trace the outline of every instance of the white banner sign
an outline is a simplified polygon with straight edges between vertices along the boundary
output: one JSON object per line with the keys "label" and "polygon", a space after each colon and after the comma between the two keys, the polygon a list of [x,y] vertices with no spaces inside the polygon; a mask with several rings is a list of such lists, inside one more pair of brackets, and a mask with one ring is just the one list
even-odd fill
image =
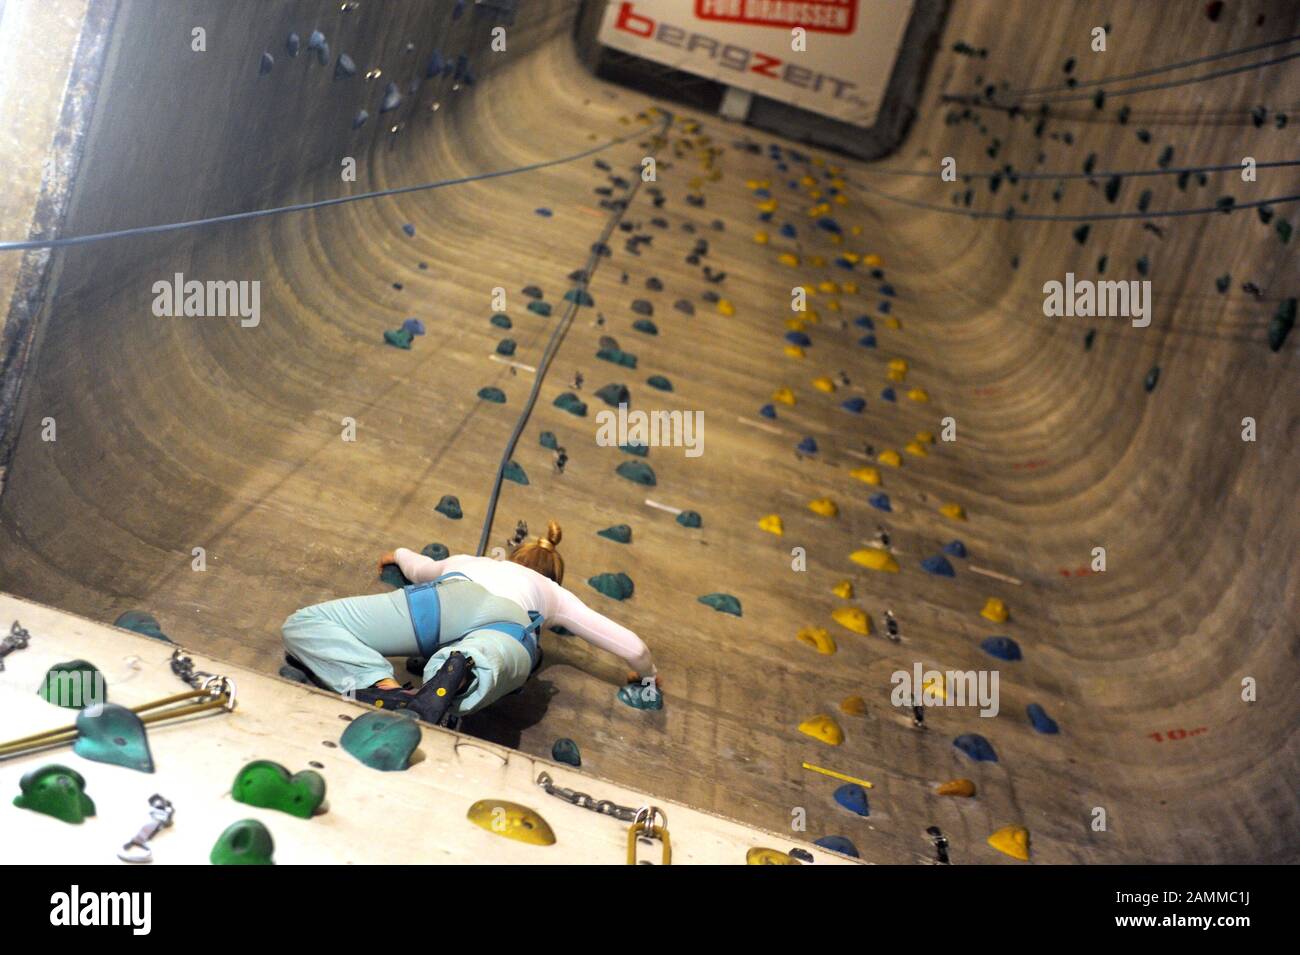
{"label": "white banner sign", "polygon": [[912,9],[912,0],[608,0],[599,38],[607,46],[865,128],[875,123]]}

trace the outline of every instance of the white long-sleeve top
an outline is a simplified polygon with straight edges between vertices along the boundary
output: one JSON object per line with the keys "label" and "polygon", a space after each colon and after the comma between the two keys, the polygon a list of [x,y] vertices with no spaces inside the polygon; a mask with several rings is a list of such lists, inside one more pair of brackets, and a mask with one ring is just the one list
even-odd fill
{"label": "white long-sleeve top", "polygon": [[620,657],[642,678],[652,677],[656,672],[650,652],[642,640],[632,631],[586,606],[579,598],[544,575],[511,561],[465,555],[452,555],[440,562],[406,548],[398,548],[394,553],[397,564],[405,576],[414,583],[430,581],[450,572],[459,572],[497,596],[511,600],[525,610],[540,613],[548,626],[563,626],[592,645]]}

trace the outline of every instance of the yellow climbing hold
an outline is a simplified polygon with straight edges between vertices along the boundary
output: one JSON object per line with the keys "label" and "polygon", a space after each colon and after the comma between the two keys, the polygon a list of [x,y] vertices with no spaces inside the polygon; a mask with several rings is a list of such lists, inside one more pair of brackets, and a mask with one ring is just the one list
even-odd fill
{"label": "yellow climbing hold", "polygon": [[842,599],[849,600],[853,598],[854,594],[854,589],[851,581],[846,579],[840,581],[833,586],[832,591],[834,594]]}
{"label": "yellow climbing hold", "polygon": [[774,199],[770,199],[758,204],[759,211],[764,212],[775,212],[778,207],[777,203]]}
{"label": "yellow climbing hold", "polygon": [[871,629],[871,621],[869,616],[860,608],[849,606],[844,606],[836,609],[832,614],[832,618],[842,626],[851,631],[863,635],[870,635]]}
{"label": "yellow climbing hold", "polygon": [[832,311],[837,312],[841,311],[840,303],[836,300],[830,300],[826,303],[828,309]]}
{"label": "yellow climbing hold", "polygon": [[897,318],[893,317],[888,317],[885,322],[886,327],[892,330],[896,330],[901,328],[901,324]]}
{"label": "yellow climbing hold", "polygon": [[824,280],[817,285],[819,291],[828,294],[836,294],[839,292],[839,288],[838,284],[830,280]]}
{"label": "yellow climbing hold", "polygon": [[915,387],[907,391],[907,395],[910,400],[921,403],[929,402],[929,395],[923,388]]}
{"label": "yellow climbing hold", "polygon": [[902,461],[898,452],[891,449],[887,449],[879,454],[877,460],[882,464],[893,467],[902,467]]}
{"label": "yellow climbing hold", "polygon": [[850,475],[860,481],[875,486],[881,484],[881,476],[879,470],[873,467],[868,466],[864,466],[851,470]]}
{"label": "yellow climbing hold", "polygon": [[735,307],[728,299],[720,299],[717,303],[718,312],[723,315],[729,317],[735,315]]}
{"label": "yellow climbing hold", "polygon": [[836,386],[833,380],[826,376],[819,376],[813,380],[812,384],[817,390],[828,393],[832,393],[836,390]]}
{"label": "yellow climbing hold", "polygon": [[818,255],[812,255],[808,257],[808,264],[814,268],[822,268],[826,266],[826,260],[824,256]]}
{"label": "yellow climbing hold", "polygon": [[776,514],[771,514],[760,518],[758,525],[760,529],[779,536],[783,535],[783,523],[781,517]]}
{"label": "yellow climbing hold", "polygon": [[789,318],[785,320],[785,324],[788,329],[795,331],[803,331],[807,323],[803,318]]}
{"label": "yellow climbing hold", "polygon": [[782,254],[778,257],[778,261],[782,264],[792,267],[797,267],[800,261],[798,257],[791,253],[787,252]]}
{"label": "yellow climbing hold", "polygon": [[786,387],[782,387],[773,394],[773,400],[784,404],[791,405],[795,405],[795,397],[792,391]]}
{"label": "yellow climbing hold", "polygon": [[769,234],[765,231],[760,230],[755,233],[753,237],[754,242],[761,245],[766,245],[769,241]]}
{"label": "yellow climbing hold", "polygon": [[806,355],[805,351],[801,346],[793,345],[786,345],[784,348],[784,352],[786,356],[794,358],[802,358]]}
{"label": "yellow climbing hold", "polygon": [[820,319],[819,313],[817,311],[810,309],[806,309],[803,314],[805,319],[811,323],[818,324]]}
{"label": "yellow climbing hold", "polygon": [[923,700],[927,695],[931,698],[938,701],[946,701],[947,698],[945,680],[941,673],[923,680],[922,687]]}
{"label": "yellow climbing hold", "polygon": [[975,785],[970,779],[958,778],[942,783],[934,789],[937,795],[960,797],[973,797],[977,791]]}
{"label": "yellow climbing hold", "polygon": [[851,696],[844,699],[840,705],[840,709],[845,713],[849,715],[863,715],[866,711],[866,705],[864,699],[860,696]]}
{"label": "yellow climbing hold", "polygon": [[993,833],[987,840],[989,845],[1007,855],[1022,861],[1029,861],[1029,831],[1023,826],[1010,825],[1002,828]]}
{"label": "yellow climbing hold", "polygon": [[911,455],[919,457],[924,457],[928,455],[928,452],[923,445],[915,441],[906,444],[904,450]]}
{"label": "yellow climbing hold", "polygon": [[817,180],[810,175],[806,175],[800,179],[801,186],[812,187],[816,185]]}
{"label": "yellow climbing hold", "polygon": [[989,597],[980,613],[981,616],[995,623],[1004,623],[1008,618],[1009,614],[1005,603],[999,598]]}
{"label": "yellow climbing hold", "polygon": [[948,503],[941,506],[938,510],[941,514],[954,520],[967,521],[967,516],[963,506],[955,503]]}
{"label": "yellow climbing hold", "polygon": [[817,627],[804,627],[797,632],[797,639],[801,642],[813,647],[819,653],[825,655],[835,654],[837,648],[835,642],[826,629]]}
{"label": "yellow climbing hold", "polygon": [[[848,201],[849,201],[847,197],[844,193],[838,193],[834,198],[834,202],[840,205],[847,205]],[[837,235],[832,237],[834,241],[838,241],[842,238]]]}
{"label": "yellow climbing hold", "polygon": [[891,380],[902,380],[909,369],[909,365],[906,360],[899,358],[894,358],[889,361],[888,366],[891,375],[898,374],[898,378],[891,378]]}
{"label": "yellow climbing hold", "polygon": [[809,502],[808,508],[819,515],[827,517],[834,517],[838,515],[838,507],[831,499],[823,497]]}
{"label": "yellow climbing hold", "polygon": [[922,443],[935,444],[935,437],[933,433],[928,431],[921,431],[916,433],[915,438],[916,441]]}
{"label": "yellow climbing hold", "polygon": [[860,225],[852,225],[850,228],[850,233],[854,236],[858,236],[862,235],[863,231],[863,227]]}
{"label": "yellow climbing hold", "polygon": [[762,847],[756,847],[748,850],[746,854],[746,865],[802,865],[800,861],[787,854],[774,849]]}
{"label": "yellow climbing hold", "polygon": [[865,257],[862,263],[869,267],[879,267],[882,263],[882,258],[878,255],[873,253],[865,256]]}
{"label": "yellow climbing hold", "polygon": [[798,729],[802,732],[829,745],[837,746],[842,744],[844,739],[843,731],[831,716],[823,714],[819,714],[808,719],[799,724]]}
{"label": "yellow climbing hold", "polygon": [[896,559],[888,551],[878,548],[866,548],[853,552],[849,558],[854,562],[869,569],[886,572],[895,573],[899,572],[900,567]]}
{"label": "yellow climbing hold", "polygon": [[467,818],[476,825],[495,834],[528,844],[545,846],[555,844],[556,838],[554,832],[542,816],[529,807],[511,801],[486,799],[473,803],[467,813]]}
{"label": "yellow climbing hold", "polygon": [[843,294],[857,294],[858,290],[856,282],[847,281],[842,283],[841,284],[841,290]]}

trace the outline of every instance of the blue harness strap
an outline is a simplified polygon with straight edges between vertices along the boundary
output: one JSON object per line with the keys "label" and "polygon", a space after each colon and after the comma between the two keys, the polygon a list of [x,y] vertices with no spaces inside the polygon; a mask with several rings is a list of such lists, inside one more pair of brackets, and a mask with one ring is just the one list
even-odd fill
{"label": "blue harness strap", "polygon": [[[432,657],[439,647],[454,644],[464,637],[457,638],[444,644],[439,644],[441,609],[436,587],[440,582],[455,578],[471,579],[459,572],[451,572],[431,581],[403,587],[421,656]],[[537,638],[544,621],[542,614],[529,610],[530,623],[526,626],[512,621],[496,621],[482,624],[479,629],[494,629],[519,641],[528,652],[535,671],[540,663],[541,653]]]}

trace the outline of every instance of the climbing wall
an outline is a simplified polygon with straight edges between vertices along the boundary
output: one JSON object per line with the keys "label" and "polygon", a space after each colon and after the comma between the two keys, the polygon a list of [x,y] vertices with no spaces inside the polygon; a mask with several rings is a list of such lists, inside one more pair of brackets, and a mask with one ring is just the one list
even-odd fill
{"label": "climbing wall", "polygon": [[[1295,671],[1294,338],[1270,348],[1270,318],[1294,312],[1296,203],[1247,204],[1296,194],[1295,147],[1280,91],[1296,86],[1293,60],[1183,87],[1101,97],[1085,82],[1300,34],[1289,5],[1166,3],[1159,19],[1126,4],[954,3],[913,131],[900,153],[871,167],[834,158],[592,81],[573,56],[571,4],[525,3],[499,54],[482,13],[417,15],[401,4],[295,3],[212,19],[201,4],[124,2],[118,10],[108,68],[65,234],[75,235],[441,180],[471,179],[444,189],[62,251],[0,510],[0,588],[106,622],[140,609],[193,651],[272,675],[280,664],[279,623],[300,605],[382,589],[374,559],[395,546],[474,552],[497,470],[552,336],[558,345],[498,500],[488,548],[503,546],[517,522],[562,524],[567,587],[647,640],[664,677],[663,709],[642,711],[619,701],[622,667],[563,634],[545,634],[546,666],[523,692],[464,722],[463,732],[540,757],[572,737],[590,771],[655,796],[891,862],[933,860],[937,826],[954,862],[1284,861],[1297,856],[1295,703],[1282,680]],[[1043,316],[1044,285],[1070,274],[1152,282],[1152,321]],[[181,272],[188,278],[260,282],[260,319],[156,317],[153,284]],[[997,716],[932,697],[921,728],[890,678],[916,668],[1000,675]],[[596,416],[625,397],[630,411],[703,412],[702,449],[599,441]],[[1245,155],[1260,162],[1259,178],[1171,170],[1239,164]],[[175,39],[207,17],[209,42],[201,58]],[[1107,219],[1107,215],[1219,207],[1211,216]],[[1203,74],[1290,51],[1284,47],[1198,68]],[[572,160],[493,179],[473,176],[567,157]],[[1091,50],[1093,27],[1108,27],[1106,54]]]}

